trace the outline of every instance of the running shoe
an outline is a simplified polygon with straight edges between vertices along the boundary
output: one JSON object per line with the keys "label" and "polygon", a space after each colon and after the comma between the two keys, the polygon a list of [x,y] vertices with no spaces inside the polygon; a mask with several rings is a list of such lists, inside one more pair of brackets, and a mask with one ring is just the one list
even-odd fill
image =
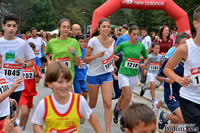
{"label": "running shoe", "polygon": [[113,114],[113,121],[116,125],[118,122],[119,113],[116,113],[115,109],[114,107]]}
{"label": "running shoe", "polygon": [[168,124],[168,120],[165,120],[163,117],[163,116],[166,112],[164,111],[165,110],[161,111],[159,118],[158,125],[158,127],[161,131],[163,129],[166,124]]}
{"label": "running shoe", "polygon": [[144,84],[141,88],[140,94],[141,98],[144,94],[145,92],[145,87]]}
{"label": "running shoe", "polygon": [[124,120],[120,120],[120,127],[121,131],[125,132],[125,121]]}

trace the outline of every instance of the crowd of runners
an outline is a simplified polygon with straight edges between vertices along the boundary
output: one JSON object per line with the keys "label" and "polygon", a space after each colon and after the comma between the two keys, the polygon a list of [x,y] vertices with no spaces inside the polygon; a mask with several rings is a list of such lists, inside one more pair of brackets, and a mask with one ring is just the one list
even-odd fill
{"label": "crowd of runners", "polygon": [[[174,132],[179,126],[183,126],[183,132],[195,133],[200,132],[200,61],[198,55],[200,55],[200,6],[194,11],[193,20],[193,24],[196,30],[196,36],[191,39],[186,32],[179,32],[176,26],[170,27],[166,25],[161,26],[156,37],[155,31],[148,35],[148,31],[145,27],[139,28],[136,22],[132,21],[128,25],[124,25],[111,30],[111,21],[106,18],[100,19],[96,28],[88,40],[82,33],[80,25],[76,24],[71,25],[70,19],[62,19],[58,22],[57,26],[59,33],[53,35],[42,30],[39,33],[37,28],[33,28],[25,34],[17,34],[18,24],[18,18],[14,13],[9,13],[4,16],[2,26],[4,31],[0,31],[0,119],[0,133],[24,133],[29,132],[26,127],[30,111],[33,107],[33,97],[37,95],[36,84],[39,83],[41,78],[44,78],[44,87],[52,89],[52,94],[43,98],[39,103],[34,111],[34,116],[30,118],[33,125],[33,129],[35,133],[70,133],[81,132],[80,124],[84,124],[87,119],[95,132],[99,133],[103,132],[97,116],[92,109],[96,107],[98,97],[99,89],[101,90],[104,111],[105,129],[106,133],[110,133],[112,120],[115,124],[120,123],[119,131],[130,133],[154,133],[158,129],[162,132]],[[132,93],[136,85],[141,85],[140,97],[142,97],[146,90],[150,90],[152,101],[152,105],[146,105],[142,103],[131,103]],[[164,89],[163,98],[159,99],[155,98],[156,82],[162,82]],[[142,76],[147,77],[146,81],[138,81],[138,69],[142,70]],[[160,110],[160,106],[167,106],[171,113]],[[111,107],[113,99],[118,99],[115,107]],[[160,117],[157,122],[156,116]]]}

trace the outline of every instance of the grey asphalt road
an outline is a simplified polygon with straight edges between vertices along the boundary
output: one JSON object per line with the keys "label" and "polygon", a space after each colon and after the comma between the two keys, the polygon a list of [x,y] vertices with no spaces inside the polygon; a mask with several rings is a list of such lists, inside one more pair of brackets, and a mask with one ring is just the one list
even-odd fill
{"label": "grey asphalt road", "polygon": [[[27,133],[33,133],[33,127],[32,129],[33,124],[31,123],[31,119],[33,115],[35,109],[40,100],[47,96],[51,94],[52,92],[53,91],[48,88],[45,88],[43,87],[44,77],[46,75],[42,74],[43,78],[41,79],[39,84],[37,85],[37,89],[38,95],[34,97],[34,102],[33,100],[34,106],[34,107],[30,112],[30,114],[26,129]],[[136,86],[133,94],[132,101],[137,102],[144,103],[152,107],[150,92],[151,91],[146,91],[143,98],[139,96],[140,88],[142,86]],[[98,101],[95,109],[93,109],[99,120],[104,133],[105,133],[104,113],[103,105],[102,101],[101,92],[99,90]],[[90,125],[88,121],[87,121],[83,124],[81,124],[79,133],[94,133],[94,131]],[[118,124],[114,124],[112,121],[111,129],[111,133],[122,133],[119,127],[119,122]],[[163,95],[163,89],[157,89],[156,92],[156,100],[159,100]],[[112,103],[112,107],[114,107],[117,101],[118,100],[113,100]],[[166,107],[159,109],[161,110],[165,110],[169,112],[170,111],[166,109]]]}

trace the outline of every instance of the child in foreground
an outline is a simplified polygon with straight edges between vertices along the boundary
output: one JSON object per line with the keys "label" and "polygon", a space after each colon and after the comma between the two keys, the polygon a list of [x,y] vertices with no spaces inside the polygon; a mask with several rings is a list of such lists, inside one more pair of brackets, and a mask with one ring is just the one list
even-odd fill
{"label": "child in foreground", "polygon": [[45,132],[68,132],[70,133],[79,132],[80,123],[80,119],[83,117],[88,120],[94,129],[96,133],[102,133],[102,130],[99,123],[98,119],[95,114],[90,108],[87,103],[85,99],[81,95],[69,92],[69,91],[71,87],[71,79],[72,77],[70,72],[68,68],[62,63],[58,62],[54,62],[48,66],[45,77],[44,86],[48,87],[53,89],[53,94],[50,95],[41,100],[36,109],[33,116],[32,120],[34,132],[41,133],[43,133],[43,123],[45,123],[46,127],[44,131]]}
{"label": "child in foreground", "polygon": [[141,103],[134,103],[132,102],[130,106],[129,106],[125,112],[125,132],[128,133],[139,133],[143,132],[148,133],[156,133],[156,117],[152,109],[146,105]]}

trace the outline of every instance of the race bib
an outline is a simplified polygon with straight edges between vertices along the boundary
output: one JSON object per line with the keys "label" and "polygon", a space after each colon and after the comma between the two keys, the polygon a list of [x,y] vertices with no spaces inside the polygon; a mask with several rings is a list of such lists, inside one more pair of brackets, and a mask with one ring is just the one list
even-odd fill
{"label": "race bib", "polygon": [[50,131],[50,133],[77,133],[77,127],[75,126],[65,129],[61,130],[59,130],[51,128]]}
{"label": "race bib", "polygon": [[166,52],[161,52],[162,57],[165,58],[165,55],[168,53]]}
{"label": "race bib", "polygon": [[126,59],[125,66],[127,68],[138,69],[139,67],[139,62],[140,60],[139,59],[135,59],[127,57]]}
{"label": "race bib", "polygon": [[15,58],[15,51],[7,51],[5,54],[5,58],[6,62],[14,62]]}
{"label": "race bib", "polygon": [[159,70],[159,63],[150,63],[150,67],[149,70],[151,70],[155,71]]}
{"label": "race bib", "polygon": [[200,67],[196,68],[191,69],[191,78],[193,82],[193,85],[196,86],[200,85]]}
{"label": "race bib", "polygon": [[54,61],[62,62],[63,63],[69,68],[71,67],[70,61],[70,57],[65,57],[63,58],[55,58]]}
{"label": "race bib", "polygon": [[20,73],[22,69],[22,67],[21,67],[17,64],[13,64],[5,63],[3,67],[4,75],[6,76],[15,77],[19,77],[20,75]]}
{"label": "race bib", "polygon": [[113,55],[110,56],[110,57],[104,60],[102,60],[102,63],[105,70],[106,72],[110,67],[110,65],[111,67],[114,62]]}
{"label": "race bib", "polygon": [[34,79],[34,73],[31,68],[27,68],[23,70],[23,74],[24,80],[30,79]]}
{"label": "race bib", "polygon": [[40,54],[40,50],[34,50],[35,55],[38,56]]}
{"label": "race bib", "polygon": [[86,69],[87,68],[87,64],[83,62],[85,61],[81,60],[81,66],[77,67],[81,69]]}
{"label": "race bib", "polygon": [[8,90],[9,88],[9,87],[5,79],[0,79],[0,94],[1,94]]}

